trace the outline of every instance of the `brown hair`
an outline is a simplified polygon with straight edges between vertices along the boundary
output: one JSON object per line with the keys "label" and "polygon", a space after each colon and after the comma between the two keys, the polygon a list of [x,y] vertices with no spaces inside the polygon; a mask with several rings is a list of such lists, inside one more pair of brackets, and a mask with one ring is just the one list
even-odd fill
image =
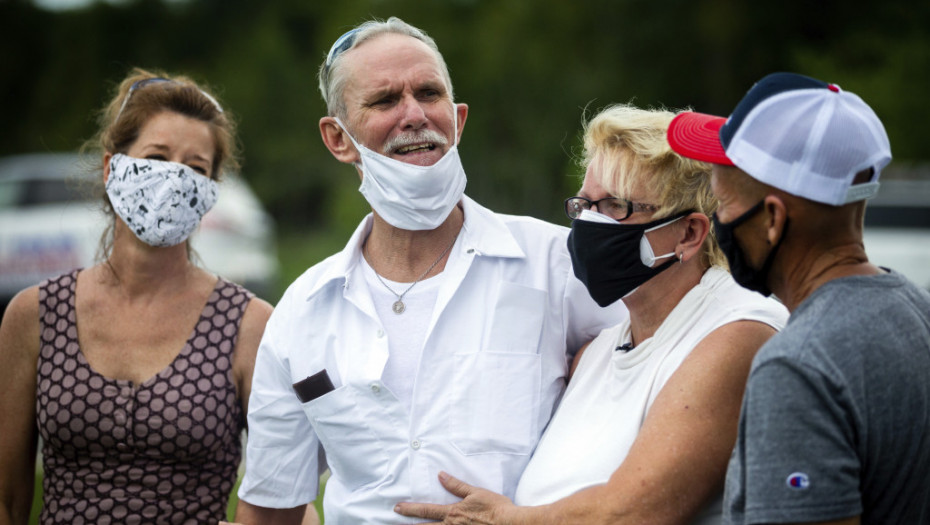
{"label": "brown hair", "polygon": [[[166,111],[173,112],[207,123],[214,140],[214,156],[211,172],[213,180],[219,180],[224,170],[238,170],[238,145],[236,137],[236,125],[228,111],[223,110],[214,96],[186,76],[171,76],[161,72],[154,73],[135,67],[116,89],[115,93],[98,114],[99,131],[80,148],[90,158],[102,159],[104,153],[126,153],[137,139],[142,128],[152,117]],[[115,215],[102,184],[102,177],[94,177],[94,192],[102,201],[108,224],[100,241],[98,259],[105,259],[111,250]],[[97,164],[91,168],[96,173],[101,173],[104,166]],[[163,81],[150,81],[157,78]]]}

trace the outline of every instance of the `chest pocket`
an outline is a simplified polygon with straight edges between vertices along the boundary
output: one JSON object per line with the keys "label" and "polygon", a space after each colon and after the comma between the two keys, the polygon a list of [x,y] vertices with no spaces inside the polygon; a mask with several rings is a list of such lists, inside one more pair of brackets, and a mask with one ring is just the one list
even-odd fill
{"label": "chest pocket", "polygon": [[370,425],[366,412],[361,407],[357,389],[350,383],[301,405],[311,423],[325,451],[327,461],[333,472],[348,489],[353,490],[380,481],[387,476],[390,460],[386,452],[386,448]]}
{"label": "chest pocket", "polygon": [[541,361],[538,348],[543,326],[544,313],[548,303],[546,291],[511,283],[502,283],[494,312],[491,330],[481,352],[455,353],[452,395],[455,401],[449,416],[450,432],[454,446],[463,454],[504,453],[526,455],[532,452],[540,433],[538,420],[540,399]]}

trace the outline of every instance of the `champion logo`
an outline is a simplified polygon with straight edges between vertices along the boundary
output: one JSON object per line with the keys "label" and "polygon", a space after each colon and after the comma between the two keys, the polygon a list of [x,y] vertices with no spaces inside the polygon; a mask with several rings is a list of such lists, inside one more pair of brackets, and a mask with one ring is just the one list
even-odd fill
{"label": "champion logo", "polygon": [[796,472],[789,475],[786,480],[786,483],[789,488],[796,490],[804,490],[809,488],[810,482],[808,475],[804,473],[800,472]]}

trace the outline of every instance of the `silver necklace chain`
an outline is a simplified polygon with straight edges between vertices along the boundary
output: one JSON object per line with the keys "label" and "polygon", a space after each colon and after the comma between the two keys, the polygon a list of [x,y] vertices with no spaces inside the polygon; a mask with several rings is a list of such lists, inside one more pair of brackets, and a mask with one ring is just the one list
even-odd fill
{"label": "silver necklace chain", "polygon": [[[376,270],[374,272],[379,282],[390,292],[398,298],[392,305],[392,311],[399,315],[405,312],[406,307],[403,301],[404,296],[419,282],[431,272],[435,267],[450,251],[457,239],[457,234],[448,246],[423,274],[418,277],[403,293],[399,294],[392,289],[380,276]],[[368,245],[366,241],[365,247],[366,255],[368,252]]]}

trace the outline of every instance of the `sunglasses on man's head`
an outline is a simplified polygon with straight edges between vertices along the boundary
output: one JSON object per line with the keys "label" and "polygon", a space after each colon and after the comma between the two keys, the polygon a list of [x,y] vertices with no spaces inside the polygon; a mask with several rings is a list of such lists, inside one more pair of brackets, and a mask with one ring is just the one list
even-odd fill
{"label": "sunglasses on man's head", "polygon": [[355,28],[341,35],[333,44],[328,54],[322,70],[322,75],[324,79],[324,82],[328,82],[329,73],[333,62],[340,54],[352,47],[356,35],[360,28]]}

